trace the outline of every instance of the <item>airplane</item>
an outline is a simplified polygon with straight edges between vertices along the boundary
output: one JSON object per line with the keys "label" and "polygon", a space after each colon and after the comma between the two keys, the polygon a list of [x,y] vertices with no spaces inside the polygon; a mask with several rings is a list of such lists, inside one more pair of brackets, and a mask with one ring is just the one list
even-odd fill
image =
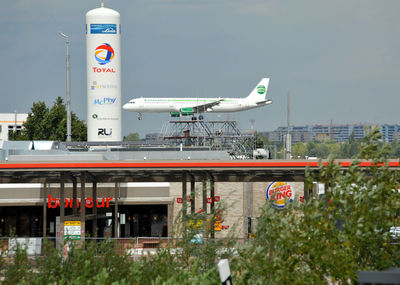
{"label": "airplane", "polygon": [[202,114],[210,112],[218,113],[235,112],[247,110],[264,106],[271,104],[272,100],[266,98],[269,81],[269,78],[263,78],[250,94],[244,98],[173,98],[162,98],[158,97],[148,98],[140,98],[132,99],[127,103],[123,105],[123,109],[129,111],[138,112],[138,119],[142,120],[142,113],[147,112],[156,112],[154,113],[169,112],[171,117],[192,116],[192,120],[196,120],[195,113],[200,113],[199,120],[204,118]]}

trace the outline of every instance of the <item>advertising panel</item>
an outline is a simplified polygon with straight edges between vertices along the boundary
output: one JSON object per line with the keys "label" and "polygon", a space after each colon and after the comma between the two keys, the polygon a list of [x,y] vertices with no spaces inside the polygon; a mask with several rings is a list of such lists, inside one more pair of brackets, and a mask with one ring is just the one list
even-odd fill
{"label": "advertising panel", "polygon": [[64,224],[64,239],[67,240],[80,240],[81,238],[81,221],[65,221]]}
{"label": "advertising panel", "polygon": [[291,202],[294,200],[295,194],[293,187],[289,184],[285,182],[272,182],[268,187],[266,192],[266,196],[268,200],[272,203],[272,205],[278,208],[284,208],[287,202]]}

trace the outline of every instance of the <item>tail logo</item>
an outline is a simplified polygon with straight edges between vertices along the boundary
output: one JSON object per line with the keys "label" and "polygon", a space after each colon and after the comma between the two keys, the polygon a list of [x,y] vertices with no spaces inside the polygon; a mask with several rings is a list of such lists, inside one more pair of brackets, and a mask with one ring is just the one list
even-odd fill
{"label": "tail logo", "polygon": [[263,85],[259,85],[258,87],[257,85],[257,90],[258,94],[262,94],[261,95],[266,93],[266,87]]}

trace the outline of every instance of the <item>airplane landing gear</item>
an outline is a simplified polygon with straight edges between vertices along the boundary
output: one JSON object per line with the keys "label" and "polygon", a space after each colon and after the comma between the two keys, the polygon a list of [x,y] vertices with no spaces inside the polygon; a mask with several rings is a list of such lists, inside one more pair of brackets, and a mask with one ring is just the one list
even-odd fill
{"label": "airplane landing gear", "polygon": [[138,120],[142,120],[142,113],[138,113]]}
{"label": "airplane landing gear", "polygon": [[199,115],[199,120],[203,120],[204,119],[203,115]]}

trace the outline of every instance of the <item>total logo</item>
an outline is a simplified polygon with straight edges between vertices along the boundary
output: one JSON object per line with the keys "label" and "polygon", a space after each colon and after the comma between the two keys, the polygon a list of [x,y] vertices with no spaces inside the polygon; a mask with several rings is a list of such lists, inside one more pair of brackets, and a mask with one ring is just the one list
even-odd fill
{"label": "total logo", "polygon": [[284,208],[286,202],[292,202],[294,198],[295,194],[294,195],[294,190],[291,185],[285,182],[272,182],[268,187],[266,193],[267,198],[272,204],[274,206],[278,208]]}
{"label": "total logo", "polygon": [[104,98],[99,98],[94,100],[94,104],[97,105],[109,105],[114,104],[117,98],[115,97],[102,97]]}
{"label": "total logo", "polygon": [[111,127],[108,131],[107,128],[98,128],[98,136],[111,136],[112,134],[112,129]]}
{"label": "total logo", "polygon": [[100,65],[104,65],[112,61],[114,57],[114,51],[110,44],[106,43],[104,43],[96,48],[95,51],[95,58],[98,62]]}
{"label": "total logo", "polygon": [[103,68],[93,67],[93,72],[96,73],[115,73],[115,72],[114,68]]}

